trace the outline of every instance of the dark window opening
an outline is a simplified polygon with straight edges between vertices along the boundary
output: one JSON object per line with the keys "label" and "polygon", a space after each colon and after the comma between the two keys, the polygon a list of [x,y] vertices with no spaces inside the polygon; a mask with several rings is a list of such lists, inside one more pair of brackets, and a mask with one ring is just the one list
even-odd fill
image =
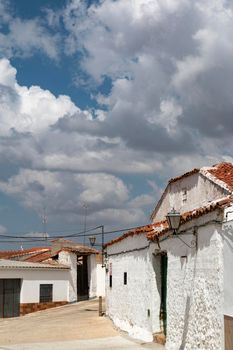
{"label": "dark window opening", "polygon": [[127,285],[127,272],[124,272],[124,285]]}
{"label": "dark window opening", "polygon": [[109,287],[112,288],[112,275],[110,275],[109,278]]}
{"label": "dark window opening", "polygon": [[40,284],[40,303],[48,302],[52,302],[53,285],[51,284]]}

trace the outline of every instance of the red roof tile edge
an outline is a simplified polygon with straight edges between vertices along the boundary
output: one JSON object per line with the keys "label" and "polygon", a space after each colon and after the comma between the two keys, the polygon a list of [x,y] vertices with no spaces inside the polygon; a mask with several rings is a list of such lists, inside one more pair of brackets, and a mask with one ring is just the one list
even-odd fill
{"label": "red roof tile edge", "polygon": [[174,183],[184,178],[188,177],[197,173],[201,174],[213,182],[226,190],[231,193],[233,192],[233,164],[228,162],[222,162],[220,163],[219,163],[209,167],[195,168],[190,171],[185,173],[181,175],[170,179],[165,189],[156,205],[151,214],[150,218],[151,218],[152,221],[162,201],[170,184]]}
{"label": "red roof tile edge", "polygon": [[152,231],[153,233],[155,227],[159,227],[163,228],[163,225],[167,225],[166,221],[162,221],[155,223],[144,226],[139,227],[133,230],[131,230],[116,238],[106,243],[104,246],[105,247],[112,245],[121,241],[125,239],[126,238],[136,235],[148,233]]}
{"label": "red roof tile edge", "polygon": [[[169,231],[167,220],[162,221],[151,224],[144,226],[139,227],[134,230],[129,231],[105,244],[105,247],[110,246],[123,240],[129,237],[140,234],[145,234],[148,240],[152,241],[156,238],[161,236]],[[229,196],[221,199],[217,201],[213,202],[208,205],[186,212],[182,214],[181,223],[182,224],[202,216],[211,212],[217,209],[223,209],[227,206],[233,203],[233,196]]]}
{"label": "red roof tile edge", "polygon": [[[194,210],[186,212],[181,216],[181,225],[186,223],[192,220],[200,217],[218,209],[222,209],[222,210],[226,207],[231,204],[233,204],[233,196],[228,196],[202,207],[194,209]],[[167,223],[167,226],[163,230],[157,231],[156,230],[148,234],[147,235],[148,240],[152,241],[156,238],[161,236],[170,230]]]}

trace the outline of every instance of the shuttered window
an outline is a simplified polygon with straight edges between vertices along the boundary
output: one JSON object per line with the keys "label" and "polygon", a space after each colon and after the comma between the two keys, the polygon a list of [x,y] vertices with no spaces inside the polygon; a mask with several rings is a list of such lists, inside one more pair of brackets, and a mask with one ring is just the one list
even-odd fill
{"label": "shuttered window", "polygon": [[40,284],[40,303],[48,302],[52,302],[53,286],[52,284]]}

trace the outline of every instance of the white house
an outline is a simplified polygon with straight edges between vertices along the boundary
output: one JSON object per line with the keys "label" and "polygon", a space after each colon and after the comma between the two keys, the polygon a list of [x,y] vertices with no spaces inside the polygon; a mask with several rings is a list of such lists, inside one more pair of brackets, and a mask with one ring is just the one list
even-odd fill
{"label": "white house", "polygon": [[42,248],[32,248],[24,250],[14,251],[0,251],[0,317],[10,317],[17,316],[36,311],[98,296],[98,295],[104,291],[103,278],[105,275],[105,269],[100,265],[98,257],[99,252],[92,248],[80,245],[74,242],[60,239],[53,242],[52,247]]}
{"label": "white house", "polygon": [[[233,165],[229,163],[222,163],[212,167],[197,169],[169,181],[168,185],[152,214],[152,224],[126,233],[106,245],[108,260],[106,292],[107,306],[107,314],[118,327],[128,332],[134,337],[147,341],[166,341],[166,349],[176,350],[187,349],[193,350],[198,349],[233,349],[233,276],[232,272],[233,256]],[[178,233],[174,235],[168,226],[166,215],[173,208],[182,214],[181,224]]]}

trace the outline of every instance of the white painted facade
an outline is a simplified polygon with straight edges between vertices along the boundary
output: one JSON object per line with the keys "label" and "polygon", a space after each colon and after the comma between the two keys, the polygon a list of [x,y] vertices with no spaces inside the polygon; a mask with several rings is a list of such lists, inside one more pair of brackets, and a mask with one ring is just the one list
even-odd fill
{"label": "white painted facade", "polygon": [[[160,311],[161,289],[160,252],[166,252],[168,257],[167,278],[167,326],[166,349],[171,350],[193,350],[198,349],[219,350],[224,349],[224,314],[232,315],[233,285],[232,270],[233,260],[229,260],[228,268],[224,268],[227,258],[225,245],[229,246],[224,240],[225,233],[221,223],[222,215],[217,210],[189,222],[181,226],[185,233],[180,237],[191,246],[196,239],[193,233],[194,226],[197,226],[197,250],[195,247],[189,248],[181,241],[177,237],[169,238],[164,237],[160,243],[160,250],[157,243],[148,242],[144,234],[132,236],[107,247],[108,259],[108,272],[106,281],[107,305],[107,313],[117,327],[127,332],[133,337],[146,341],[153,341],[153,335],[161,331]],[[127,271],[127,285],[123,284],[123,273]],[[110,267],[112,275],[112,288],[109,287],[109,281]]]}
{"label": "white painted facade", "polygon": [[96,292],[96,296],[98,297],[100,296],[105,297],[105,287],[106,271],[105,266],[102,266],[102,264],[97,264],[96,267],[97,285]]}
{"label": "white painted facade", "polygon": [[21,279],[20,303],[39,303],[40,299],[40,284],[53,284],[53,302],[60,301],[68,301],[69,279],[69,270],[48,269],[29,269],[25,268],[21,269],[14,269],[5,269],[0,271],[0,279]]}
{"label": "white painted facade", "polygon": [[224,315],[233,317],[233,275],[232,271],[233,265],[233,207],[230,207],[225,210],[224,217],[223,231],[224,245],[224,301]]}
{"label": "white painted facade", "polygon": [[172,182],[168,185],[162,197],[160,202],[158,203],[157,208],[153,214],[153,218],[152,221],[155,222],[160,221],[165,219],[168,212],[173,208],[181,213],[183,213],[206,205],[210,202],[224,197],[231,193],[226,189],[214,183],[200,173],[196,173],[187,177],[182,178],[178,181]]}
{"label": "white painted facade", "polygon": [[70,267],[68,279],[69,279],[68,297],[67,301],[72,302],[78,301],[77,300],[77,255],[74,253],[65,251],[61,251],[60,253],[59,251],[58,259],[59,263]]}
{"label": "white painted facade", "polygon": [[97,264],[96,260],[96,256],[93,254],[88,257],[88,271],[89,291],[89,298],[99,297],[100,296],[104,297],[105,295],[105,267],[102,267],[102,264]]}
{"label": "white painted facade", "polygon": [[94,254],[88,256],[88,276],[89,294],[89,298],[91,298],[96,297],[97,293],[97,281],[96,264],[96,258]]}
{"label": "white painted facade", "polygon": [[166,349],[171,350],[177,350],[182,349],[189,350],[202,349],[217,350],[224,349],[224,331],[223,316],[224,294],[223,273],[224,275],[222,227],[221,224],[213,223],[218,218],[215,213],[211,213],[185,225],[182,229],[190,230],[190,234],[183,235],[182,239],[191,246],[192,242],[195,238],[192,233],[193,225],[197,226],[198,238],[197,240],[198,248],[189,248],[176,237],[165,240],[160,244],[162,250],[166,251],[168,258],[167,281],[167,328]]}
{"label": "white painted facade", "polygon": [[[153,270],[152,259],[152,255],[149,248],[149,243],[144,235],[140,235],[127,238],[111,246],[107,247],[108,260],[107,267],[108,271],[106,275],[106,310],[107,314],[113,321],[116,326],[123,330],[128,332],[131,336],[146,341],[153,341],[153,332],[159,329],[159,325],[158,318],[160,305],[158,297],[154,292],[152,296],[152,288],[156,293],[156,285],[155,274]],[[124,286],[124,273],[127,273],[127,284]],[[110,275],[112,275],[112,287],[109,286]]]}

